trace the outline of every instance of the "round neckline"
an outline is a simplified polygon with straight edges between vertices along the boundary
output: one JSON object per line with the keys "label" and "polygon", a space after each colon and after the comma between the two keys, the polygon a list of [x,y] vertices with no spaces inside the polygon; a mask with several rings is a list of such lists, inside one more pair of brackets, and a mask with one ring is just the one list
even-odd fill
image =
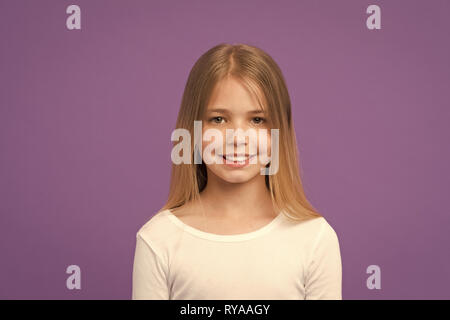
{"label": "round neckline", "polygon": [[166,214],[169,219],[175,224],[179,227],[193,235],[201,238],[216,241],[230,242],[246,240],[253,239],[264,234],[265,234],[274,228],[277,222],[281,220],[282,214],[281,212],[273,219],[267,224],[263,226],[256,230],[250,232],[237,234],[225,235],[218,234],[206,232],[193,227],[185,223],[181,219],[174,215],[170,209],[166,209]]}

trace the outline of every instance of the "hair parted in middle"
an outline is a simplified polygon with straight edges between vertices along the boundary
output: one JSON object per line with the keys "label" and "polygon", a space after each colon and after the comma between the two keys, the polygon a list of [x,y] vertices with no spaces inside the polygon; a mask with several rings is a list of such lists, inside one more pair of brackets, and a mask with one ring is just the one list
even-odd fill
{"label": "hair parted in middle", "polygon": [[[299,157],[292,117],[290,98],[283,74],[274,60],[265,52],[257,47],[245,44],[227,44],[223,43],[213,47],[206,52],[196,61],[189,74],[185,88],[175,128],[187,129],[194,136],[194,121],[202,119],[214,89],[219,82],[229,77],[237,80],[256,96],[259,105],[270,119],[272,128],[279,129],[279,165],[278,172],[273,175],[266,175],[266,186],[270,192],[274,209],[283,212],[290,220],[301,221],[322,216],[309,202],[306,198],[300,176]],[[191,163],[177,165],[172,163],[171,179],[168,200],[161,210],[177,208],[191,200],[198,200],[201,192],[207,184],[207,173],[205,164],[194,164],[194,142],[192,141]]]}

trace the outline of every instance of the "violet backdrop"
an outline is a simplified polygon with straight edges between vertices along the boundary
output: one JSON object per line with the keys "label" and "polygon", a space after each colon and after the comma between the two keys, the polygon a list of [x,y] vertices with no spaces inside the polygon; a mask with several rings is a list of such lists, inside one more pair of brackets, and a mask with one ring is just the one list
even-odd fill
{"label": "violet backdrop", "polygon": [[[450,1],[363,1],[359,0],[325,1],[235,1],[190,0],[186,1],[119,1],[105,0],[41,1],[5,0],[0,2],[1,70],[0,77],[0,299],[130,299],[132,269],[136,232],[164,203],[167,197],[170,173],[170,135],[173,130],[187,76],[193,64],[206,50],[219,43],[246,43],[260,47],[272,56],[282,69],[289,89],[300,154],[302,177],[307,196],[334,228],[339,237],[343,266],[343,299],[450,299],[450,271],[449,193],[450,53]],[[67,290],[65,269],[72,263],[81,267],[81,290]],[[381,7],[381,30],[369,30],[366,26],[366,7],[375,3]],[[381,290],[368,290],[366,268],[373,263],[381,267]],[[81,30],[68,30],[66,9],[71,3],[81,7]]]}

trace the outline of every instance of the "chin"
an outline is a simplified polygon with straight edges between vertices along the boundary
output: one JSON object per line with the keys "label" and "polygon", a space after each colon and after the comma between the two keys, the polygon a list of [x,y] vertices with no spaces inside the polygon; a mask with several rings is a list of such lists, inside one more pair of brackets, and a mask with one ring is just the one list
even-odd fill
{"label": "chin", "polygon": [[226,176],[228,177],[221,177],[222,179],[223,180],[229,183],[244,183],[249,181],[253,177],[232,177]]}
{"label": "chin", "polygon": [[251,180],[260,174],[259,168],[257,171],[254,170],[250,171],[241,170],[243,171],[236,170],[234,171],[223,170],[225,171],[217,172],[215,173],[217,177],[229,183],[243,183],[247,182]]}

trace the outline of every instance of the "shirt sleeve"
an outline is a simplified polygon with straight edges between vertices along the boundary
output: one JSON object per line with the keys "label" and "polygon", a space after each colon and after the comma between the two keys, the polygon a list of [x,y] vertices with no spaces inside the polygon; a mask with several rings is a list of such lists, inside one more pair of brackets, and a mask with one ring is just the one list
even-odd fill
{"label": "shirt sleeve", "polygon": [[132,300],[169,300],[169,292],[167,284],[167,270],[166,265],[161,257],[152,247],[138,232],[136,236],[136,246],[134,260],[132,280]]}
{"label": "shirt sleeve", "polygon": [[342,269],[340,249],[337,235],[333,228],[326,221],[322,226],[313,249],[305,281],[305,300],[342,300]]}

